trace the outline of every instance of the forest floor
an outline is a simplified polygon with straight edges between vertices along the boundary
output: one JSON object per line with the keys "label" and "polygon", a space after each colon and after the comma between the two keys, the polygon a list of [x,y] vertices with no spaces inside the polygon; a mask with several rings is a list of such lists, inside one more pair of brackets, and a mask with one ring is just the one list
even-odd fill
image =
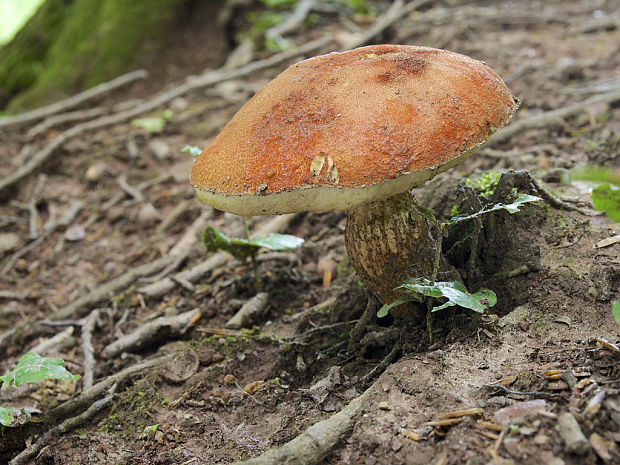
{"label": "forest floor", "polygon": [[[347,422],[329,425],[314,445],[334,442],[293,463],[370,464],[620,464],[620,326],[612,319],[611,302],[620,299],[620,225],[593,211],[589,195],[594,184],[583,181],[565,182],[568,171],[578,165],[620,167],[620,2],[583,0],[540,2],[419,2],[423,9],[397,16],[369,42],[424,45],[457,51],[489,63],[522,103],[511,124],[528,121],[520,131],[494,140],[467,161],[414,192],[440,218],[449,218],[459,186],[493,190],[486,181],[510,170],[527,170],[571,210],[544,202],[494,217],[495,236],[484,233],[475,261],[475,278],[466,280],[470,289],[482,286],[495,290],[499,302],[487,316],[459,309],[437,315],[431,345],[425,322],[414,318],[372,322],[367,332],[379,336],[395,325],[405,326],[407,335],[399,356],[378,377],[367,376],[392,351],[391,343],[371,342],[355,353],[347,353],[348,334],[369,298],[346,259],[343,236],[345,212],[307,213],[278,217],[253,217],[248,222],[250,233],[281,232],[305,238],[303,246],[287,252],[260,251],[258,262],[265,299],[247,329],[224,329],[226,322],[255,294],[252,267],[221,252],[208,254],[200,242],[200,231],[210,224],[231,237],[244,237],[242,219],[199,203],[188,180],[194,157],[180,150],[187,144],[203,148],[251,95],[294,60],[344,48],[379,21],[364,15],[321,13],[311,23],[285,35],[290,44],[306,45],[325,39],[307,54],[255,52],[248,58],[264,66],[244,68],[247,58],[193,87],[141,114],[109,124],[83,128],[59,140],[80,123],[35,122],[0,129],[0,178],[6,179],[55,143],[42,164],[1,193],[0,214],[0,372],[6,373],[27,350],[63,358],[73,373],[92,373],[94,388],[84,389],[87,376],[76,382],[48,382],[0,390],[0,406],[29,407],[40,421],[0,431],[0,463],[91,464],[231,463],[253,457],[291,441],[316,423],[355,410]],[[146,105],[154,92],[175,89],[174,81],[161,88],[160,63],[152,63],[150,77],[80,105],[80,111],[99,106],[105,114],[118,114],[120,104]],[[467,268],[471,228],[452,232],[443,248],[457,269]],[[199,42],[192,42],[182,52],[215,70],[225,56],[206,56]],[[67,418],[74,418],[91,406],[90,412],[71,426],[41,439],[43,433]],[[163,127],[147,130],[130,120],[146,117]],[[373,2],[377,17],[386,17],[390,2]],[[223,50],[225,40],[213,28],[212,50]],[[575,110],[559,116],[550,112],[581,103]],[[94,348],[94,365],[84,359],[90,342]],[[333,271],[333,279],[324,281],[324,270]],[[528,194],[540,194],[531,184]]]}

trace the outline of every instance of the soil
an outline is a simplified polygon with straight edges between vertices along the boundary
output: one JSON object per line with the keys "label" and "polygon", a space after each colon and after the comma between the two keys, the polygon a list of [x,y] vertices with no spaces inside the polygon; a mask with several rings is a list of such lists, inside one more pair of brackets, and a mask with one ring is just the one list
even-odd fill
{"label": "soil", "polygon": [[[370,387],[367,400],[355,424],[317,464],[620,464],[620,326],[612,317],[611,302],[620,299],[620,242],[601,247],[599,242],[619,234],[620,225],[593,211],[589,195],[593,185],[582,181],[565,182],[568,170],[582,163],[619,168],[620,107],[617,102],[591,105],[577,114],[490,146],[415,192],[417,199],[445,220],[460,202],[459,189],[470,186],[483,202],[494,202],[494,185],[485,182],[511,170],[526,170],[574,211],[539,202],[512,214],[504,212],[486,216],[473,267],[470,263],[472,224],[451,228],[443,243],[444,253],[472,291],[484,286],[495,291],[499,302],[485,316],[459,308],[434,314],[431,343],[425,319],[406,314],[371,322],[359,349],[347,352],[348,334],[368,304],[368,293],[348,263],[344,248],[345,212],[296,214],[283,232],[305,238],[304,246],[285,253],[259,252],[258,273],[269,302],[247,329],[224,329],[226,323],[255,292],[251,264],[229,257],[193,283],[178,281],[159,297],[149,297],[143,289],[164,267],[132,277],[125,285],[79,306],[59,323],[55,315],[114,279],[167,255],[202,213],[210,224],[231,237],[242,237],[245,229],[240,217],[215,211],[197,201],[188,180],[193,158],[180,150],[187,144],[204,147],[249,95],[283,69],[269,68],[172,101],[172,115],[161,132],[149,132],[125,122],[66,141],[43,168],[18,184],[0,204],[0,266],[5,269],[0,285],[0,371],[7,372],[24,352],[71,327],[74,333],[45,350],[44,355],[63,357],[72,372],[83,374],[83,327],[78,320],[98,308],[99,318],[93,338],[96,383],[161,354],[175,354],[163,367],[139,371],[120,380],[109,404],[79,426],[49,438],[28,463],[55,464],[231,463],[257,456],[296,437],[316,422],[329,418]],[[522,103],[515,122],[607,91],[620,83],[620,2],[558,1],[554,2],[429,2],[424,10],[394,22],[376,41],[443,47],[484,60],[499,73]],[[42,422],[1,431],[0,463],[7,463],[54,424],[45,413],[83,392],[82,380],[70,383],[51,382],[0,391],[1,406],[29,406]],[[4,177],[69,126],[55,126],[31,137],[24,128],[2,132],[0,174]],[[105,347],[160,317],[177,315],[198,308],[202,317],[176,331],[155,331],[143,346],[106,358]],[[369,27],[372,18],[346,11],[341,16],[323,13],[307,26],[298,28],[286,39],[298,45],[318,37]],[[195,237],[188,255],[162,276],[193,267],[211,257]],[[158,88],[156,74],[149,81],[107,96],[101,104],[109,105]],[[397,339],[403,348],[378,377],[367,376],[391,351]],[[250,231],[257,231],[274,218],[258,216],[247,221]],[[229,37],[209,37],[214,50],[225,50]],[[29,201],[37,214],[33,225],[42,241],[31,239]],[[80,211],[65,223],[57,221],[81,200]],[[124,182],[134,187],[154,179],[137,194],[119,187]],[[193,43],[183,53],[200,57],[202,44]],[[371,2],[379,16],[390,3]],[[570,437],[572,417],[583,435]],[[517,191],[541,194],[530,183]],[[333,271],[333,279],[324,281],[324,269]],[[74,417],[87,406],[64,415]],[[255,59],[269,55],[258,50]]]}

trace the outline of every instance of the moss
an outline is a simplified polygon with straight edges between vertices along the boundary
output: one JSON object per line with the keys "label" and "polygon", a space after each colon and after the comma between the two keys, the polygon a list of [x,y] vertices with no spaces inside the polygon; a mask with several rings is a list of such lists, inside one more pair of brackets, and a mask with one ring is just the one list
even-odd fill
{"label": "moss", "polygon": [[[20,82],[6,83],[0,78],[0,87],[12,93],[28,88],[11,101],[9,109],[13,111],[41,104],[62,97],[78,88],[87,88],[127,72],[129,64],[142,56],[153,54],[158,49],[160,32],[176,17],[183,0],[76,0],[72,2],[52,0],[56,8],[53,12],[41,11],[26,25],[22,40],[25,45],[37,44],[36,52],[22,58],[19,69],[27,70],[17,74]],[[45,24],[43,36],[37,40],[31,21]],[[0,74],[12,73],[9,61],[0,58]]]}

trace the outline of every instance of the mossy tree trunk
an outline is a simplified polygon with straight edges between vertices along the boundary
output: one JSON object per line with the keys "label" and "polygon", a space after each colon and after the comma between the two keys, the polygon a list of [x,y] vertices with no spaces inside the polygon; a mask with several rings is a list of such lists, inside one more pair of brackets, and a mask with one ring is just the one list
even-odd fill
{"label": "mossy tree trunk", "polygon": [[188,0],[46,0],[34,16],[29,20],[12,41],[0,50],[0,108],[10,102],[6,110],[13,112],[47,103],[77,90],[87,88],[129,71],[128,67],[140,57],[155,54],[165,38],[165,30],[192,2]]}

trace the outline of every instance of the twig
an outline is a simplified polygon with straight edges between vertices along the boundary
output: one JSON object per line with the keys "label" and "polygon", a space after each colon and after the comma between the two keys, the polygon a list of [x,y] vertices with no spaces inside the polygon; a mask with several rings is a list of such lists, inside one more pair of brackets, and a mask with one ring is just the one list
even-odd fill
{"label": "twig", "polygon": [[66,110],[105,94],[139,79],[143,79],[147,77],[147,72],[143,70],[137,70],[118,77],[110,81],[98,85],[88,90],[45,107],[31,111],[12,117],[4,117],[0,118],[0,128],[7,128],[26,124]]}
{"label": "twig", "polygon": [[57,346],[64,344],[73,339],[74,326],[71,326],[62,331],[51,338],[40,343],[33,347],[29,349],[30,352],[34,352],[40,355],[45,355],[51,349]]}
{"label": "twig", "polygon": [[[189,269],[176,274],[176,278],[193,284],[206,274],[230,261],[231,257],[228,253],[220,251],[203,261]],[[177,284],[171,277],[167,277],[140,289],[138,291],[150,297],[160,297],[175,288]],[[263,235],[280,232],[286,229],[298,214],[289,214],[275,217],[266,224],[261,230],[257,231],[258,234]]]}
{"label": "twig", "polygon": [[44,434],[36,441],[9,462],[9,465],[21,465],[30,459],[42,449],[45,443],[74,429],[92,418],[96,414],[107,406],[111,401],[116,390],[117,384],[113,384],[105,397],[94,402],[87,410],[76,416],[66,420],[51,429]]}
{"label": "twig", "polygon": [[304,21],[312,9],[315,3],[315,0],[301,0],[296,5],[294,10],[286,19],[286,20],[268,29],[265,33],[265,37],[268,39],[276,39],[283,36],[285,34],[299,28],[299,27]]}
{"label": "twig", "polygon": [[46,119],[29,130],[26,135],[27,138],[32,138],[44,131],[54,126],[66,123],[89,119],[100,116],[106,112],[106,108],[102,107],[96,107],[94,108],[64,113],[52,116]]}
{"label": "twig", "polygon": [[384,357],[382,361],[363,377],[361,381],[363,386],[367,385],[369,383],[376,377],[379,375],[396,359],[400,352],[402,347],[400,340],[397,340],[389,353]]}
{"label": "twig", "polygon": [[84,373],[83,378],[83,390],[87,390],[92,387],[94,378],[94,371],[96,363],[94,355],[94,349],[92,343],[92,336],[97,324],[100,312],[99,310],[94,310],[84,319],[82,327],[82,347],[84,359],[83,366]]}
{"label": "twig", "polygon": [[44,237],[40,237],[33,241],[18,251],[13,254],[6,264],[2,270],[2,275],[6,275],[13,267],[19,258],[20,258],[31,250],[33,249],[43,242]]}
{"label": "twig", "polygon": [[242,307],[238,310],[234,316],[227,321],[224,327],[227,329],[234,329],[247,328],[253,320],[254,321],[265,309],[269,302],[269,294],[264,292],[256,294],[256,295],[244,303]]}
{"label": "twig", "polygon": [[499,131],[486,143],[485,147],[490,147],[508,140],[514,136],[520,134],[529,129],[543,128],[560,119],[575,115],[583,111],[587,106],[600,103],[613,103],[620,100],[620,91],[613,92],[594,96],[580,102],[574,103],[561,108],[544,112],[540,114],[519,120],[505,127]]}
{"label": "twig", "polygon": [[87,307],[92,304],[103,300],[133,283],[141,276],[147,276],[157,272],[169,264],[175,258],[167,255],[130,270],[123,274],[107,282],[96,287],[93,291],[86,295],[57,310],[51,317],[54,320],[59,320],[66,319],[73,316]]}
{"label": "twig", "polygon": [[171,337],[180,335],[187,329],[188,325],[194,321],[200,314],[199,310],[195,309],[178,315],[167,317],[161,317],[151,321],[141,326],[133,332],[124,336],[105,347],[102,353],[103,357],[108,358],[112,358],[120,354],[125,351],[134,351],[154,342],[161,336],[165,328],[166,337]]}
{"label": "twig", "polygon": [[131,186],[127,183],[126,176],[123,174],[117,178],[117,182],[124,192],[125,192],[139,202],[144,202],[145,199],[143,194],[136,188]]}
{"label": "twig", "polygon": [[560,398],[568,402],[569,400],[564,394],[544,392],[545,391],[518,391],[512,390],[500,384],[493,384],[485,386],[490,389],[498,389],[502,390],[508,394],[515,395],[524,396],[543,397],[555,399]]}
{"label": "twig", "polygon": [[186,260],[194,245],[199,239],[202,231],[207,225],[212,215],[212,209],[203,211],[199,216],[185,232],[179,241],[167,253],[175,259],[168,265],[162,271],[152,278],[151,282],[158,281],[166,276],[174,270],[177,269],[180,264]]}
{"label": "twig", "polygon": [[277,65],[298,56],[322,49],[332,40],[329,36],[295,47],[262,60],[258,60],[233,70],[210,71],[179,86],[164,92],[141,104],[121,112],[79,124],[60,134],[27,162],[14,172],[4,177],[0,182],[0,193],[32,173],[48,160],[55,151],[67,141],[85,132],[124,122],[144,113],[157,109],[172,100],[191,91],[216,84],[220,82],[245,76],[262,69]]}
{"label": "twig", "polygon": [[44,188],[47,178],[46,174],[41,174],[36,185],[28,202],[28,209],[30,214],[29,223],[29,227],[30,231],[29,235],[29,239],[37,239],[39,235],[38,232],[38,214],[37,205],[40,199],[41,194]]}
{"label": "twig", "polygon": [[380,34],[386,29],[400,19],[416,10],[433,2],[433,0],[419,0],[407,3],[402,0],[395,0],[386,12],[378,18],[372,26],[356,37],[350,42],[345,44],[345,48],[355,48],[369,43],[374,38]]}

